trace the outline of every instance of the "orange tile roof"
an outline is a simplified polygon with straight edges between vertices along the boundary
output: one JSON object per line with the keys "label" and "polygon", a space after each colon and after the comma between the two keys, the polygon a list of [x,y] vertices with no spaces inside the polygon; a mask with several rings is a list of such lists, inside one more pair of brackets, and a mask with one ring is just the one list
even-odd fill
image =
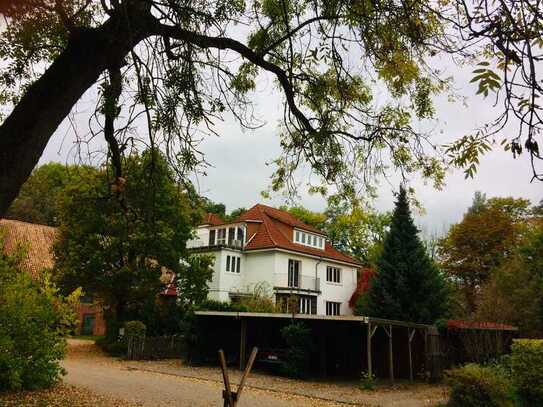
{"label": "orange tile roof", "polygon": [[[252,250],[278,248],[289,250],[348,263],[358,266],[361,264],[358,261],[334,248],[329,242],[325,242],[325,246],[324,250],[295,243],[292,241],[293,229],[297,228],[301,229],[322,235],[326,235],[323,232],[302,222],[287,212],[276,209],[265,205],[257,204],[240,216],[235,222],[244,222],[259,221],[256,232],[251,236],[247,236],[248,242],[244,249],[248,250]],[[283,225],[287,226],[290,233],[286,234],[281,230]]]}
{"label": "orange tile roof", "polygon": [[259,212],[264,212],[268,217],[290,226],[325,236],[325,233],[318,229],[301,221],[291,214],[289,212],[265,205],[257,204],[250,209],[239,216],[235,221],[258,220],[254,215],[258,216]]}
{"label": "orange tile roof", "polygon": [[214,213],[207,212],[201,223],[201,225],[211,225],[215,226],[220,225],[226,223],[222,220],[220,216]]}
{"label": "orange tile roof", "polygon": [[3,234],[4,248],[8,254],[12,253],[16,250],[18,246],[22,246],[26,251],[26,255],[21,262],[21,268],[31,274],[34,278],[38,277],[42,270],[48,268],[52,268],[54,264],[52,249],[57,233],[57,229],[49,226],[34,224],[14,220],[0,219],[0,234]]}

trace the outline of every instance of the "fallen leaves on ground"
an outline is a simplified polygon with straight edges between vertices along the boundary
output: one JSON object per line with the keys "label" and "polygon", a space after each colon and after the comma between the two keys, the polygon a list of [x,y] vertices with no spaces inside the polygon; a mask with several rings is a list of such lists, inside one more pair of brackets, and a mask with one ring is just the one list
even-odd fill
{"label": "fallen leaves on ground", "polygon": [[0,393],[0,406],[3,407],[93,407],[99,406],[108,407],[134,407],[139,405],[132,403],[98,395],[91,392],[85,389],[63,384],[59,384],[49,389],[38,390],[30,391],[31,390],[16,392]]}

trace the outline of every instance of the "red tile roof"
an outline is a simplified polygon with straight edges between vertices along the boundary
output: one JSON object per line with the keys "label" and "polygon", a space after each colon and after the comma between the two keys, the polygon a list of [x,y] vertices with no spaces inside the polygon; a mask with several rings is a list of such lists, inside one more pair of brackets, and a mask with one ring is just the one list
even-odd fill
{"label": "red tile roof", "polygon": [[492,322],[464,321],[466,320],[447,320],[447,327],[450,329],[467,329],[490,330],[517,330],[517,328],[511,325],[507,324]]}
{"label": "red tile roof", "polygon": [[237,218],[236,221],[257,220],[260,212],[263,212],[270,218],[292,227],[304,230],[325,236],[325,233],[318,229],[301,221],[288,212],[276,208],[261,204],[257,204],[250,209],[246,211]]}
{"label": "red tile roof", "polygon": [[222,220],[220,216],[214,213],[209,213],[208,211],[204,217],[201,223],[201,225],[210,225],[214,226],[221,225],[225,223],[224,220]]}
{"label": "red tile roof", "polygon": [[[334,248],[329,242],[325,242],[325,246],[324,250],[295,243],[292,241],[293,233],[293,228],[298,228],[325,236],[323,232],[302,222],[289,213],[265,205],[257,204],[248,210],[239,217],[235,222],[247,222],[254,221],[258,222],[255,233],[247,236],[248,242],[244,249],[251,250],[278,248],[330,259],[348,263],[358,266],[361,264],[358,261]],[[285,229],[290,232],[285,234]]]}

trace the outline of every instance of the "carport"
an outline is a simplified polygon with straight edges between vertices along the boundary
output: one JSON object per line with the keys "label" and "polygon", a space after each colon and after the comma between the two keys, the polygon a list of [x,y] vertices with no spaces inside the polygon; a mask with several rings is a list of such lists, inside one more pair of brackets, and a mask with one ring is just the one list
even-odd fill
{"label": "carport", "polygon": [[434,326],[401,321],[390,320],[360,316],[329,316],[296,314],[234,312],[198,311],[194,313],[203,325],[204,333],[208,334],[207,340],[214,352],[221,347],[231,354],[236,354],[240,369],[244,368],[250,349],[254,346],[261,348],[282,347],[280,329],[293,321],[303,321],[311,330],[313,341],[308,345],[312,354],[310,370],[317,375],[359,378],[362,370],[382,378],[388,377],[392,381],[398,378],[413,380],[417,374],[427,374],[431,369],[427,364],[431,360],[432,344],[436,338],[437,333]]}

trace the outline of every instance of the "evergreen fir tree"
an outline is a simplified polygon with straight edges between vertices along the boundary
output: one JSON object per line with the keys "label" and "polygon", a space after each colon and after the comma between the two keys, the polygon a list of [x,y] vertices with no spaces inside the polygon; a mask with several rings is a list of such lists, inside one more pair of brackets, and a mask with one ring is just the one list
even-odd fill
{"label": "evergreen fir tree", "polygon": [[365,313],[368,316],[424,323],[433,323],[447,314],[447,294],[444,280],[437,267],[427,254],[423,244],[418,236],[418,230],[413,221],[405,189],[401,186],[394,211],[390,230],[385,238],[383,251],[377,262],[378,273],[373,280],[368,295],[368,300]]}

